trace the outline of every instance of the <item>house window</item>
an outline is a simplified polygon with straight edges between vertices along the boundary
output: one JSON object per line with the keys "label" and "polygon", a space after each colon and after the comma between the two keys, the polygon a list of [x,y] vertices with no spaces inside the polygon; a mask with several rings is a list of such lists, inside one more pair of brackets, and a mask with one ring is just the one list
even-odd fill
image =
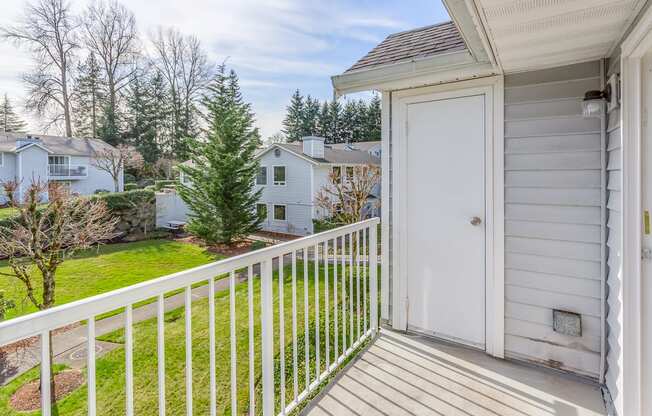
{"label": "house window", "polygon": [[341,176],[342,170],[341,166],[333,166],[332,168],[332,172],[334,183],[340,183],[341,181]]}
{"label": "house window", "polygon": [[259,185],[267,185],[267,169],[265,166],[261,166],[257,175],[256,180],[256,184]]}
{"label": "house window", "polygon": [[354,167],[350,166],[346,167],[346,176],[348,181],[352,181],[354,177]]}
{"label": "house window", "polygon": [[67,156],[48,156],[48,164],[51,165],[67,166],[69,163],[69,157]]}
{"label": "house window", "polygon": [[284,205],[274,205],[274,220],[281,221],[286,221],[286,206]]}
{"label": "house window", "polygon": [[284,166],[275,166],[274,169],[274,185],[279,185],[283,186],[286,185],[286,167]]}
{"label": "house window", "polygon": [[256,207],[258,217],[266,220],[268,216],[267,209],[267,205],[265,204],[257,204]]}

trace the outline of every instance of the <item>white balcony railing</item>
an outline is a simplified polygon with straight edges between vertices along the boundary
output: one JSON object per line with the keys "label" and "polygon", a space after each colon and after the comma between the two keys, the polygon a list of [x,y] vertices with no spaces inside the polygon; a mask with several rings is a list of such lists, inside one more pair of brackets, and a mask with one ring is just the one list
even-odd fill
{"label": "white balcony railing", "polygon": [[87,177],[88,173],[88,169],[87,165],[79,165],[57,164],[49,164],[48,167],[49,176],[55,178],[63,177],[68,178],[80,178]]}
{"label": "white balcony railing", "polygon": [[[87,333],[87,399],[89,415],[96,415],[96,317],[124,307],[125,415],[133,415],[134,407],[134,364],[134,310],[139,302],[155,298],[157,303],[156,336],[158,415],[166,415],[166,383],[165,344],[172,341],[165,339],[165,295],[180,290],[184,290],[185,340],[175,340],[185,345],[185,380],[176,386],[185,391],[185,414],[193,416],[193,387],[192,288],[202,283],[208,284],[208,333],[209,363],[194,371],[209,371],[210,416],[217,413],[216,366],[230,365],[230,399],[231,414],[238,414],[238,391],[248,391],[249,414],[255,414],[257,393],[262,396],[262,415],[288,414],[310,396],[328,376],[338,368],[367,338],[375,336],[378,327],[377,232],[378,219],[374,218],[170,275],[0,323],[0,346],[33,337],[40,337],[41,395],[41,411],[44,416],[51,416],[50,379],[50,338],[53,330],[85,320]],[[236,320],[236,274],[247,278],[246,298],[248,315],[248,364],[248,380],[237,380],[237,341]],[[215,278],[228,275],[230,334],[216,334]],[[230,358],[228,363],[216,362],[216,336],[230,336]],[[261,357],[262,393],[256,390],[255,357]],[[314,267],[314,296],[309,303],[309,267]],[[260,319],[260,345],[254,345],[255,319]],[[291,291],[286,295],[284,286],[290,284],[283,273],[291,273]],[[286,326],[291,326],[290,342],[286,342]],[[291,309],[286,306],[285,295],[291,297]],[[298,277],[297,268],[303,268],[302,281]],[[275,380],[275,369],[280,367],[279,380]],[[304,306],[303,314],[299,310],[297,299]],[[274,267],[277,271],[278,282],[275,287]],[[298,320],[298,313],[304,317],[303,323]],[[255,307],[255,299],[259,301],[260,308]],[[303,283],[303,292],[296,290]],[[253,283],[260,278],[260,286]]]}

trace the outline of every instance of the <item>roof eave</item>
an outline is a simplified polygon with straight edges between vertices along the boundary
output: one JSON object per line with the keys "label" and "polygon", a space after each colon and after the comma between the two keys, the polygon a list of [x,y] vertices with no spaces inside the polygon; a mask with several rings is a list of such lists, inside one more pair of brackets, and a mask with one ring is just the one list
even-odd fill
{"label": "roof eave", "polygon": [[353,71],[331,77],[332,83],[336,93],[339,96],[355,92],[374,90],[380,91],[401,89],[474,78],[495,75],[495,69],[489,62],[478,63],[467,49],[462,51],[448,52],[421,59]]}

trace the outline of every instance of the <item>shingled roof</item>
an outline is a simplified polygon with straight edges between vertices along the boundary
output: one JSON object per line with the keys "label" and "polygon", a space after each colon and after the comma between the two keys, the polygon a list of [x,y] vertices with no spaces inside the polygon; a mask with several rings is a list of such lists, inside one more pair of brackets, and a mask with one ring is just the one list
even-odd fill
{"label": "shingled roof", "polygon": [[411,61],[428,57],[446,52],[461,51],[467,49],[462,36],[452,21],[437,24],[390,35],[382,42],[352,66],[345,73],[391,64]]}

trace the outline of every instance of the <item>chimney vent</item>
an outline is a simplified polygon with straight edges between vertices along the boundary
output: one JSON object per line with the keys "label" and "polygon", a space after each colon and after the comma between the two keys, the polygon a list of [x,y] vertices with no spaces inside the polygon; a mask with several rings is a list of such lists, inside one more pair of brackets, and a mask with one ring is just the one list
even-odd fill
{"label": "chimney vent", "polygon": [[303,152],[304,154],[313,158],[322,159],[324,158],[324,143],[325,139],[321,137],[312,136],[302,137],[303,147]]}

